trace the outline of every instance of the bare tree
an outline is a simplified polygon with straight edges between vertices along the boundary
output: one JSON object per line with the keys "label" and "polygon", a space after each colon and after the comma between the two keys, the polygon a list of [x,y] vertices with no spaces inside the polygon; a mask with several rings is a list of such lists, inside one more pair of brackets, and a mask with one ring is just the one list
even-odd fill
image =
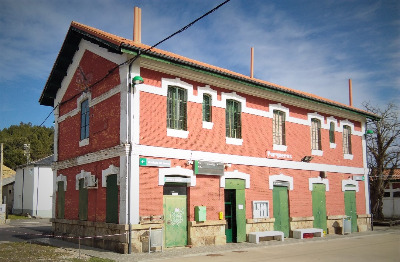
{"label": "bare tree", "polygon": [[386,108],[382,109],[365,102],[363,105],[366,110],[378,116],[376,119],[367,119],[367,129],[373,131],[373,134],[366,134],[367,153],[368,165],[370,172],[370,189],[371,207],[374,218],[379,220],[384,218],[383,211],[383,199],[385,188],[392,177],[396,168],[399,168],[400,158],[400,133],[399,108],[394,103],[389,103]]}

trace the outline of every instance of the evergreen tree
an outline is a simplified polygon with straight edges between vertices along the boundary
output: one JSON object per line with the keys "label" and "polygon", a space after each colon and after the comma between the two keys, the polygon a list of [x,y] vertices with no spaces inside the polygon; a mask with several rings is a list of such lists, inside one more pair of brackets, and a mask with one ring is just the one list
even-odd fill
{"label": "evergreen tree", "polygon": [[[0,143],[4,143],[4,165],[5,165],[15,170],[17,166],[26,164],[29,161],[34,161],[48,156],[53,154],[54,128],[34,126],[30,123],[21,123],[18,125],[13,125],[0,131]],[[30,145],[30,155],[28,160],[24,147],[25,143]]]}

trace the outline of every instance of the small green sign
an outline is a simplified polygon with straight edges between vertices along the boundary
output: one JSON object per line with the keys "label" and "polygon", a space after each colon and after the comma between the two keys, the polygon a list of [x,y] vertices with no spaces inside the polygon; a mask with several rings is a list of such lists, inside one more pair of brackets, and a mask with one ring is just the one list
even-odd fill
{"label": "small green sign", "polygon": [[146,166],[163,167],[170,167],[171,165],[171,161],[169,160],[159,159],[141,158],[139,160],[139,165],[142,166]]}
{"label": "small green sign", "polygon": [[140,158],[139,161],[139,165],[142,166],[147,166],[147,158]]}

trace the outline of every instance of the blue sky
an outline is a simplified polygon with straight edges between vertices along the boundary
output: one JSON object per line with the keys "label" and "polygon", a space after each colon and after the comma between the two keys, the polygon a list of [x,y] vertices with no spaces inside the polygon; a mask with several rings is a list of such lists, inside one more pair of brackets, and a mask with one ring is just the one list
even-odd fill
{"label": "blue sky", "polygon": [[[159,48],[244,74],[249,75],[250,47],[255,48],[254,77],[291,88],[308,92],[343,103],[348,104],[348,78],[353,80],[353,104],[360,109],[364,101],[383,107],[390,102],[400,104],[400,1],[338,0],[286,0],[278,1],[256,0],[231,0],[231,1],[184,32],[162,44]],[[133,38],[133,6],[142,7],[142,43],[153,45],[224,1],[206,0],[133,0],[78,0],[62,1],[40,0],[0,0],[0,129],[22,122],[40,125],[51,111],[51,107],[39,105],[38,100],[63,42],[72,20],[127,38]],[[43,125],[52,127],[53,119],[52,115]]]}

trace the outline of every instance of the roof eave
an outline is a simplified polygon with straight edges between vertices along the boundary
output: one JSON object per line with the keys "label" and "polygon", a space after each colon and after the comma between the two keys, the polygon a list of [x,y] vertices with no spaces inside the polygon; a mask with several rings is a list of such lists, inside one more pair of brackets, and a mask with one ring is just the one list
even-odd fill
{"label": "roof eave", "polygon": [[[191,67],[204,72],[213,74],[214,76],[218,76],[232,79],[232,80],[241,82],[243,84],[250,86],[280,93],[286,95],[288,95],[303,99],[317,103],[327,105],[338,109],[352,112],[363,116],[367,118],[374,119],[380,119],[379,116],[373,114],[356,108],[346,107],[342,106],[338,104],[320,99],[303,94],[293,91],[281,88],[276,86],[258,82],[259,81],[242,77],[218,70],[193,63],[154,52],[141,48],[127,44],[123,43],[121,45],[121,51],[124,52],[128,50],[135,52],[135,53],[142,52],[142,56],[154,57],[161,60],[165,60],[179,66],[180,65]],[[144,51],[148,51],[144,54],[143,53]]]}

